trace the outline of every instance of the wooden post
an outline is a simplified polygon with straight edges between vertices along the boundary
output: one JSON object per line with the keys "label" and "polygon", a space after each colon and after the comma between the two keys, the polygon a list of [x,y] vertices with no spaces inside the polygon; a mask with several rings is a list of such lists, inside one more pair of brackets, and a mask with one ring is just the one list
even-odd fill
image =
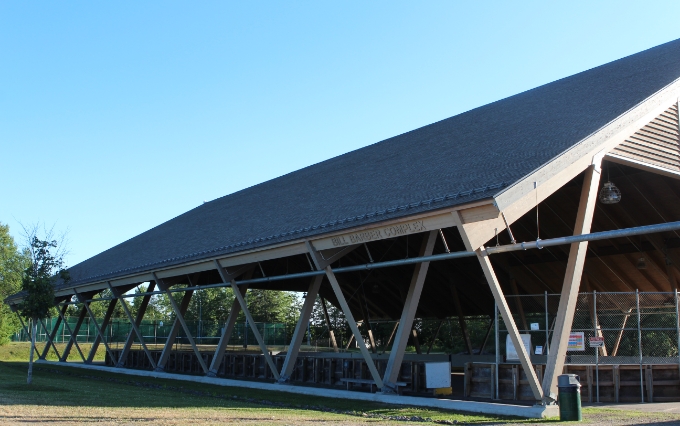
{"label": "wooden post", "polygon": [[[153,371],[156,367],[156,363],[149,351],[143,338],[143,336],[136,321],[132,316],[127,305],[123,299],[123,295],[119,289],[112,286],[110,282],[106,282],[113,295],[119,299],[122,307],[131,324],[132,329],[137,336],[139,340],[143,350],[149,360],[149,361]],[[130,339],[130,336],[127,338]],[[141,324],[141,317],[140,322]]]}
{"label": "wooden post", "polygon": [[[115,298],[110,301],[101,326],[102,330],[105,332],[108,325],[115,309],[115,306],[119,299]],[[97,334],[89,352],[86,362],[86,364],[92,363],[98,349],[98,347],[102,340],[102,336],[99,334]],[[116,362],[112,357],[111,362]]]}
{"label": "wooden post", "polygon": [[324,316],[329,333],[330,339],[335,353],[338,353],[339,351],[334,333],[333,329],[332,328],[330,318],[327,310],[326,303],[324,297],[320,298],[322,307],[323,309]]}
{"label": "wooden post", "polygon": [[44,349],[40,359],[45,359],[48,353],[50,345],[51,345],[56,354],[59,359],[61,356],[57,350],[54,340],[57,334],[59,326],[66,311],[69,305],[63,305],[59,318],[57,318],[56,324],[53,329],[49,334],[45,323],[41,318],[39,321],[45,330],[47,341]]}
{"label": "wooden post", "polygon": [[[160,372],[164,371],[167,362],[172,351],[172,348],[179,333],[180,328],[182,327],[179,319],[177,315],[169,332],[155,371]],[[194,292],[193,290],[185,291],[179,307],[179,312],[182,317],[186,314],[192,297]]]}
{"label": "wooden post", "polygon": [[280,383],[288,382],[294,368],[299,352],[300,347],[309,322],[320,286],[323,279],[323,275],[313,277],[308,290],[307,295],[302,308],[299,319],[296,325],[290,345],[283,364],[279,380]]}
{"label": "wooden post", "polygon": [[[575,311],[577,298],[588,246],[588,241],[571,244],[565,277],[563,282],[563,286],[558,309],[557,318],[550,347],[543,383],[543,392],[546,397],[546,402],[552,402],[556,401],[557,383],[557,376],[562,373],[565,360],[569,337]],[[599,165],[591,165],[586,171],[573,235],[589,234],[596,202],[600,176]]]}
{"label": "wooden post", "polygon": [[473,355],[473,351],[472,346],[463,313],[458,292],[457,289],[452,282],[450,286],[454,302],[454,305],[458,315],[459,324],[463,335],[467,350],[469,355]]}
{"label": "wooden post", "polygon": [[[137,313],[135,321],[135,324],[137,328],[141,325],[143,318],[151,298],[151,295],[144,296],[138,312]],[[126,358],[128,353],[132,346],[134,341],[134,333],[129,333],[119,358],[119,363]],[[156,284],[155,281],[150,283],[147,289],[147,292],[154,292]],[[140,339],[141,342],[141,336]]]}
{"label": "wooden post", "polygon": [[278,381],[280,377],[279,373],[273,361],[261,335],[258,330],[253,318],[247,307],[244,297],[239,290],[235,281],[232,281],[231,284],[234,294],[241,306],[242,310],[246,316],[246,320],[250,325],[254,335],[263,353],[265,359],[271,370],[273,377]]}
{"label": "wooden post", "polygon": [[[412,328],[420,297],[429,266],[429,261],[416,264],[407,295],[394,342],[386,368],[384,378],[385,386],[380,386],[384,392],[396,392],[398,388],[396,384],[407,344],[408,338],[408,334],[412,332]],[[430,231],[424,236],[419,255],[420,257],[431,255],[438,235],[438,231]]]}
{"label": "wooden post", "polygon": [[[94,325],[99,337],[101,342],[103,343],[113,363],[115,358],[105,338],[104,334],[102,330],[97,322],[95,317],[89,306],[89,301],[88,303],[89,296],[84,295],[79,293],[74,289],[75,294],[78,299],[83,305],[86,309],[90,318]],[[91,355],[93,358],[92,350]]]}
{"label": "wooden post", "polygon": [[188,327],[182,314],[180,308],[172,296],[172,292],[170,292],[169,287],[162,282],[157,276],[155,272],[153,272],[153,277],[160,289],[164,291],[166,294],[177,319],[181,325],[185,332],[187,340],[188,340],[197,358],[199,364],[204,372],[207,373],[208,369]]}
{"label": "wooden post", "polygon": [[495,299],[497,306],[508,329],[508,333],[512,341],[531,388],[534,398],[539,402],[544,396],[534,369],[531,363],[530,357],[524,345],[511,312],[508,305],[499,282],[496,276],[489,257],[483,254],[483,246],[476,249],[472,247],[471,241],[468,236],[460,213],[456,211],[453,216],[466,247],[469,251],[476,250],[478,260]]}
{"label": "wooden post", "polygon": [[[63,351],[60,361],[65,362],[69,355],[73,344],[75,344],[80,355],[84,362],[87,362],[77,342],[77,336],[85,317],[87,314],[87,312],[83,306],[80,312],[78,319],[72,331],[68,325],[70,333],[70,338]],[[63,317],[62,319],[66,325],[67,323]]]}
{"label": "wooden post", "polygon": [[[328,278],[332,288],[343,312],[350,328],[357,343],[368,368],[378,388],[383,388],[383,382],[380,376],[370,353],[369,353],[364,340],[359,330],[338,282],[330,266],[325,266],[326,277]],[[317,254],[314,251],[313,256]]]}

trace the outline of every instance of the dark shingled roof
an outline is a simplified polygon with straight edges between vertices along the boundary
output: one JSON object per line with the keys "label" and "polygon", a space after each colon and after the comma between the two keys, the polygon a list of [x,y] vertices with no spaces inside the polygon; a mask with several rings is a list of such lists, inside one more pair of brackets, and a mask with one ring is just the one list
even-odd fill
{"label": "dark shingled roof", "polygon": [[491,197],[590,135],[680,77],[680,39],[481,107],[291,173],[204,204],[85,261],[71,268],[72,284],[86,283],[241,251],[450,206]]}

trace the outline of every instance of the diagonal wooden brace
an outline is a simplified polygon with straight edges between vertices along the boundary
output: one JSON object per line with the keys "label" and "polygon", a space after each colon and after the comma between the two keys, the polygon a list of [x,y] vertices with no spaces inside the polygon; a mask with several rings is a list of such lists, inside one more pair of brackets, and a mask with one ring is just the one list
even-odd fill
{"label": "diagonal wooden brace", "polygon": [[[115,309],[116,304],[119,300],[115,298],[110,301],[108,307],[101,325],[102,330],[106,330]],[[102,337],[100,334],[96,334],[95,339],[92,345],[86,361],[87,364],[92,363],[98,349],[99,345],[102,341]],[[116,361],[112,359],[112,363]]]}
{"label": "diagonal wooden brace", "polygon": [[89,305],[88,297],[84,295],[79,293],[74,289],[75,294],[78,299],[83,305],[87,311],[90,318],[100,338],[100,340],[105,346],[106,350],[109,355],[112,362],[115,362],[116,359],[106,340],[103,332],[101,327],[97,322],[95,316],[92,311]]}
{"label": "diagonal wooden brace", "polygon": [[69,355],[72,344],[75,344],[77,350],[83,362],[85,362],[86,359],[80,347],[77,342],[77,335],[78,331],[86,313],[85,309],[82,309],[77,322],[76,326],[76,330],[71,329],[70,325],[61,311],[58,312],[64,325],[67,329],[69,333],[69,341],[66,346],[60,358],[60,362],[66,362]]}
{"label": "diagonal wooden brace", "polygon": [[[14,309],[12,309],[16,314],[24,331],[31,340],[32,340],[31,333],[26,326],[18,311],[12,307]],[[38,347],[34,347],[34,350],[37,356],[40,357],[40,353],[37,348]]]}
{"label": "diagonal wooden brace", "polygon": [[[238,299],[234,298],[229,315],[223,329],[207,375],[211,377],[215,377],[223,361],[226,349],[236,323],[237,318],[240,311],[240,304]],[[253,271],[254,265],[247,265],[236,270],[235,272],[229,273],[222,268],[218,261],[214,261],[224,283],[229,283],[235,280],[240,275],[245,274],[245,279],[251,278]],[[248,288],[248,284],[238,286],[241,295],[245,296]]]}
{"label": "diagonal wooden brace", "polygon": [[197,346],[178,305],[172,296],[172,292],[169,291],[169,286],[165,285],[157,276],[155,272],[152,272],[154,279],[161,290],[165,291],[171,304],[173,311],[175,312],[176,318],[180,323],[185,332],[187,339],[191,346],[204,373],[208,373],[208,368]]}
{"label": "diagonal wooden brace", "polygon": [[[109,288],[113,295],[119,299],[122,308],[131,324],[132,328],[134,332],[137,336],[144,351],[151,365],[152,369],[156,369],[156,364],[143,338],[143,336],[127,305],[123,299],[123,294],[119,289],[112,286],[110,282],[106,282]],[[121,360],[119,359],[119,365]]]}
{"label": "diagonal wooden brace", "polygon": [[54,342],[56,336],[64,314],[68,307],[68,305],[63,305],[60,314],[59,318],[57,318],[57,321],[51,332],[49,332],[43,319],[39,319],[39,322],[45,330],[47,341],[40,359],[45,359],[48,353],[50,345],[53,349],[58,358],[62,358],[58,351]]}
{"label": "diagonal wooden brace", "polygon": [[323,277],[324,276],[315,276],[310,284],[294,333],[283,365],[279,382],[282,383],[288,382],[293,371],[299,352],[300,347],[311,316]]}
{"label": "diagonal wooden brace", "polygon": [[[557,315],[543,382],[543,391],[546,403],[552,403],[556,401],[557,383],[557,376],[562,373],[568,345],[569,335],[572,327],[578,293],[583,271],[588,247],[588,241],[571,244]],[[600,178],[599,163],[591,166],[586,170],[574,231],[574,235],[588,234],[590,232]]]}
{"label": "diagonal wooden brace", "polygon": [[[135,323],[137,330],[141,324],[152,295],[144,295],[136,316]],[[118,363],[120,367],[122,362],[122,361],[126,359],[127,355],[131,348],[134,342],[134,337],[133,333],[129,333],[122,351],[121,352]],[[146,292],[152,292],[155,290],[156,282],[151,282],[147,288]],[[140,341],[142,340],[140,335]]]}
{"label": "diagonal wooden brace", "polygon": [[[159,360],[155,371],[160,372],[165,371],[165,367],[172,351],[172,348],[179,333],[180,328],[182,327],[178,317],[176,317],[171,328]],[[185,292],[179,307],[180,313],[183,317],[187,311],[194,292],[193,290],[185,291]]]}
{"label": "diagonal wooden brace", "polygon": [[[413,323],[429,266],[429,262],[417,263],[414,270],[397,331],[385,372],[384,379],[384,384],[381,391],[389,393],[397,393],[397,388],[396,384],[407,344],[409,334],[411,334]],[[438,231],[431,231],[424,236],[419,255],[421,257],[431,255],[438,236]]]}
{"label": "diagonal wooden brace", "polygon": [[513,317],[499,282],[497,278],[489,257],[484,255],[484,246],[474,248],[466,231],[464,222],[459,212],[456,211],[452,213],[454,220],[467,249],[470,251],[476,251],[477,257],[481,267],[495,300],[504,322],[508,329],[508,333],[518,355],[520,362],[525,373],[534,397],[536,401],[541,401],[543,397],[543,392],[530,359],[530,356],[524,345]]}
{"label": "diagonal wooden brace", "polygon": [[[233,279],[231,281],[231,285],[235,297],[240,305],[242,310],[246,317],[247,321],[250,325],[254,335],[263,353],[265,359],[276,381],[278,381],[280,377],[279,373],[273,360],[256,325],[252,316],[247,307],[244,296],[239,289],[239,287]],[[215,261],[218,271],[225,282],[228,282],[227,278],[228,278],[220,264],[216,261]]]}

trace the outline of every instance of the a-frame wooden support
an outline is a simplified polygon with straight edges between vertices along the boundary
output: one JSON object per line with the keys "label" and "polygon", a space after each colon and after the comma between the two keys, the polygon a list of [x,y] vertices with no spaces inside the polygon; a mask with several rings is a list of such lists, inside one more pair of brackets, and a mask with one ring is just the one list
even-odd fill
{"label": "a-frame wooden support", "polygon": [[[102,330],[106,331],[107,328],[115,309],[118,299],[114,297],[109,303],[101,326]],[[86,363],[92,363],[98,349],[99,345],[102,341],[102,336],[99,334],[97,334],[91,348],[87,358]],[[116,361],[112,359],[112,361]],[[85,309],[85,307],[82,308]]]}
{"label": "a-frame wooden support", "polygon": [[325,320],[328,330],[330,339],[335,353],[339,352],[334,332],[328,312],[325,299],[321,296],[320,300]]}
{"label": "a-frame wooden support", "polygon": [[63,351],[59,360],[61,362],[66,362],[70,353],[73,344],[75,344],[77,350],[83,362],[87,360],[86,359],[77,341],[77,334],[86,314],[86,310],[83,308],[78,318],[77,322],[75,326],[75,330],[71,328],[69,324],[61,310],[58,310],[59,315],[64,325],[69,333],[69,340],[66,345]]}
{"label": "a-frame wooden support", "polygon": [[51,345],[55,353],[60,360],[61,356],[56,347],[54,340],[58,332],[59,326],[61,325],[62,319],[69,305],[64,304],[61,309],[60,314],[51,332],[48,331],[46,324],[42,318],[38,320],[44,329],[45,330],[47,342],[39,359],[45,360],[48,353]]}
{"label": "a-frame wooden support", "polygon": [[[170,290],[170,286],[166,284],[153,272],[152,274],[159,288],[166,293],[170,302],[177,319],[184,330],[187,338],[196,356],[198,362],[205,374],[208,372],[208,368],[196,344],[180,309],[175,300],[172,296],[172,292]],[[156,368],[154,363],[154,369]]]}
{"label": "a-frame wooden support", "polygon": [[458,228],[461,236],[466,247],[469,251],[476,251],[478,260],[491,290],[497,305],[517,353],[533,394],[536,401],[542,401],[543,393],[535,371],[531,363],[530,356],[524,345],[513,317],[505,297],[490,260],[488,256],[484,255],[484,247],[473,247],[469,238],[466,232],[463,220],[459,212],[453,212],[454,221]]}
{"label": "a-frame wooden support", "polygon": [[238,301],[245,316],[262,351],[264,357],[274,377],[274,379],[278,381],[280,377],[278,370],[267,348],[265,343],[249,310],[248,310],[246,302],[244,297],[238,289],[238,285],[232,281],[231,286],[235,296]]}
{"label": "a-frame wooden support", "polygon": [[[397,381],[409,335],[412,331],[413,323],[429,266],[429,261],[416,264],[407,295],[404,306],[386,368],[384,378],[384,385],[381,387],[383,392],[392,393],[397,393]],[[424,237],[418,257],[428,256],[432,254],[438,235],[438,231],[429,231]],[[414,334],[414,339],[418,336]]]}
{"label": "a-frame wooden support", "polygon": [[323,279],[323,275],[313,277],[308,289],[307,293],[291,342],[283,364],[279,381],[281,383],[288,382],[293,371],[302,341],[309,322],[320,286]]}
{"label": "a-frame wooden support", "polygon": [[[168,361],[179,332],[182,327],[178,316],[177,314],[166,339],[166,342],[159,358],[155,371],[159,372],[163,372]],[[193,289],[184,292],[179,308],[179,312],[182,317],[186,314],[192,297],[194,293]]]}
{"label": "a-frame wooden support", "polygon": [[[543,380],[543,390],[546,404],[556,401],[557,383],[557,376],[563,372],[569,336],[573,321],[578,293],[587,252],[588,241],[571,244],[566,272],[564,280],[549,354]],[[574,235],[589,234],[597,197],[600,175],[599,162],[586,169],[574,231]]]}
{"label": "a-frame wooden support", "polygon": [[[222,363],[228,343],[231,337],[240,309],[240,303],[235,296],[228,318],[224,326],[207,375],[211,377],[216,377]],[[231,283],[240,275],[245,274],[246,280],[251,278],[253,271],[254,265],[247,265],[238,269],[231,273],[227,273],[221,266],[218,261],[214,261],[224,283]],[[248,288],[247,284],[238,286],[238,290],[244,298]]]}
{"label": "a-frame wooden support", "polygon": [[[32,334],[31,332],[25,324],[18,310],[15,305],[10,305],[11,310],[15,312],[25,333],[26,333],[29,339],[32,340]],[[34,346],[34,351],[37,356],[40,357],[40,353],[36,346]]]}
{"label": "a-frame wooden support", "polygon": [[[123,299],[123,292],[118,288],[112,286],[110,282],[106,282],[109,288],[114,297],[118,298],[123,309],[132,327],[132,331],[136,334],[138,338],[143,350],[147,357],[153,370],[156,368],[156,363],[147,346],[144,340],[143,335],[139,329],[139,325],[143,316],[146,305],[142,306],[144,310],[140,309],[141,315],[138,315],[139,323],[134,319],[127,305]],[[128,340],[131,346],[132,339],[129,335]],[[119,365],[123,358],[121,357],[119,361]]]}
{"label": "a-frame wooden support", "polygon": [[[109,355],[111,360],[115,362],[115,357],[108,344],[105,338],[104,332],[100,326],[97,322],[95,316],[92,311],[89,305],[89,301],[90,296],[80,293],[74,289],[75,294],[79,302],[83,304],[83,306],[87,311],[91,321],[94,325],[101,342],[105,345],[106,350]],[[93,358],[93,354],[91,350],[91,355]]]}
{"label": "a-frame wooden support", "polygon": [[306,244],[315,266],[319,270],[324,270],[340,306],[340,307],[351,330],[372,377],[377,387],[382,389],[383,383],[374,361],[367,347],[340,286],[330,265],[333,261],[357,247],[358,246],[348,246],[329,258],[324,258],[307,240]]}
{"label": "a-frame wooden support", "polygon": [[[144,295],[138,311],[136,315],[135,323],[135,327],[139,328],[141,324],[152,295]],[[133,345],[134,339],[135,334],[129,333],[118,361],[119,366],[126,358],[128,353]],[[152,292],[155,290],[156,282],[150,282],[146,292]]]}

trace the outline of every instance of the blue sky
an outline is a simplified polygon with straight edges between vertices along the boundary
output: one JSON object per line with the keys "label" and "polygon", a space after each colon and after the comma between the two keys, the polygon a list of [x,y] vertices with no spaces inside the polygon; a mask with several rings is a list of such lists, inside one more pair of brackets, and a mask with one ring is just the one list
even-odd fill
{"label": "blue sky", "polygon": [[42,222],[68,232],[70,253],[67,264],[74,265],[202,203],[341,154],[485,104],[680,37],[677,21],[679,2],[337,2],[80,2],[0,2],[0,159],[1,169],[0,218],[19,239],[20,224]]}

